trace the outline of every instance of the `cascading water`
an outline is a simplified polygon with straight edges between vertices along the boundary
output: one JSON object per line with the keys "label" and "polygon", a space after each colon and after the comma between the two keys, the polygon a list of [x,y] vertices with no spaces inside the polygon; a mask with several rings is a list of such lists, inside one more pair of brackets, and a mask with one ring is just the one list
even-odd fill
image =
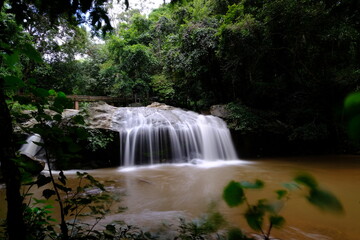
{"label": "cascading water", "polygon": [[24,143],[19,150],[20,153],[27,156],[31,158],[35,158],[39,153],[41,150],[43,148],[35,143],[39,142],[37,143],[42,142],[41,136],[37,134],[34,134],[30,136],[27,138],[25,145]]}
{"label": "cascading water", "polygon": [[144,164],[189,162],[194,159],[213,160],[223,160],[238,159],[232,142],[230,133],[224,121],[217,117],[201,115],[194,112],[173,108],[166,109],[153,107],[130,107],[117,109],[113,116],[112,129],[118,131],[120,136],[120,151],[122,165],[127,166],[139,165]]}

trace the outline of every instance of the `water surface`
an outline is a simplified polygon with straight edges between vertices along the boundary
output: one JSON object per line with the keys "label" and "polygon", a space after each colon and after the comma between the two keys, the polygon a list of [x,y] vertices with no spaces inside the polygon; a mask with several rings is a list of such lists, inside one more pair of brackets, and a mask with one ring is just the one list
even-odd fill
{"label": "water surface", "polygon": [[[258,179],[263,180],[266,185],[264,190],[248,190],[249,202],[254,202],[262,198],[275,199],[274,190],[281,188],[281,183],[288,182],[299,172],[306,172],[312,174],[324,188],[334,193],[343,203],[346,214],[338,215],[323,212],[307,203],[302,194],[293,194],[281,213],[286,218],[286,226],[280,230],[274,230],[272,234],[274,238],[290,240],[356,240],[360,237],[360,156],[324,156],[322,157],[307,157],[266,159],[247,161],[218,161],[208,163],[199,161],[195,164],[154,165],[146,167],[118,168],[92,170],[87,171],[107,185],[111,189],[115,189],[123,195],[121,205],[128,208],[124,214],[112,214],[103,223],[120,219],[149,229],[161,226],[162,223],[175,224],[181,216],[189,219],[199,217],[207,211],[210,205],[215,205],[231,225],[237,226],[251,233],[243,218],[244,209],[240,207],[232,208],[227,207],[221,197],[223,188],[229,181],[234,180],[240,181],[244,180],[251,181]],[[75,177],[75,171],[67,171],[66,175],[70,178]],[[4,205],[4,194],[1,190],[2,205]],[[0,211],[0,215],[4,217],[4,207]]]}

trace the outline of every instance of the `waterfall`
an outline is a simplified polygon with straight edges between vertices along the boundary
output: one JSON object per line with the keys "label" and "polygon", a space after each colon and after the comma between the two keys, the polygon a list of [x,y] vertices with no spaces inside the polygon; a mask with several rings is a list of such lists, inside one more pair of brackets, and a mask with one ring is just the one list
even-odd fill
{"label": "waterfall", "polygon": [[42,142],[41,136],[37,134],[33,134],[27,138],[26,143],[22,145],[19,151],[22,154],[27,156],[32,159],[41,151],[42,147],[36,144],[38,142]]}
{"label": "waterfall", "polygon": [[120,148],[121,164],[125,166],[129,166],[145,164],[188,162],[194,159],[213,160],[223,160],[238,159],[232,142],[230,133],[224,121],[217,117],[201,115],[193,112],[170,107],[165,105],[168,108],[146,107],[127,107],[117,109],[114,113],[112,121],[112,129],[118,131],[120,136]]}

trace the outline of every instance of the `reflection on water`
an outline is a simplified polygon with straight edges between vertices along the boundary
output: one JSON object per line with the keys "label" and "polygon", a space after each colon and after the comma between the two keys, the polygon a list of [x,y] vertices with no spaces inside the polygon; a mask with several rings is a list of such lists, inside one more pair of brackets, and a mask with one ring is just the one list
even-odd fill
{"label": "reflection on water", "polygon": [[[277,159],[263,159],[255,161],[238,161],[216,162],[207,163],[198,161],[193,164],[161,165],[133,168],[119,168],[92,170],[88,172],[111,188],[125,194],[121,205],[129,208],[125,213],[112,215],[106,221],[117,219],[122,219],[130,223],[146,227],[159,226],[163,223],[172,224],[180,217],[195,218],[206,212],[210,204],[215,203],[218,209],[230,223],[251,232],[243,218],[244,208],[229,208],[221,198],[223,187],[231,180],[247,180],[262,179],[266,185],[265,190],[250,190],[248,195],[251,202],[263,198],[272,199],[276,197],[274,190],[281,188],[281,183],[290,181],[296,173],[305,171],[315,176],[321,185],[335,194],[343,203],[345,210],[345,215],[334,215],[322,212],[307,203],[303,196],[297,193],[293,195],[281,213],[286,218],[286,225],[282,230],[273,230],[273,236],[280,239],[309,240],[354,240],[359,239],[360,233],[360,157],[346,156],[329,156],[329,157]],[[69,179],[76,176],[76,171],[65,172]],[[0,190],[2,205],[4,206],[4,191]],[[0,210],[1,218],[5,215],[3,206]]]}

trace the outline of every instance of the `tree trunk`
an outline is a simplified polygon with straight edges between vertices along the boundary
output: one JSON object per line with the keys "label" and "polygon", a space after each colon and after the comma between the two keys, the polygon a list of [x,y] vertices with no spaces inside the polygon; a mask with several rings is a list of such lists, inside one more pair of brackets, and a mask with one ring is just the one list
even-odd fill
{"label": "tree trunk", "polygon": [[12,122],[9,110],[5,101],[4,86],[4,80],[0,77],[0,131],[1,135],[0,148],[0,155],[1,167],[6,186],[7,214],[7,229],[9,240],[17,240],[26,239],[25,228],[23,217],[22,197],[20,193],[21,181],[20,171],[13,160],[15,157],[15,151],[13,141],[13,133]]}

